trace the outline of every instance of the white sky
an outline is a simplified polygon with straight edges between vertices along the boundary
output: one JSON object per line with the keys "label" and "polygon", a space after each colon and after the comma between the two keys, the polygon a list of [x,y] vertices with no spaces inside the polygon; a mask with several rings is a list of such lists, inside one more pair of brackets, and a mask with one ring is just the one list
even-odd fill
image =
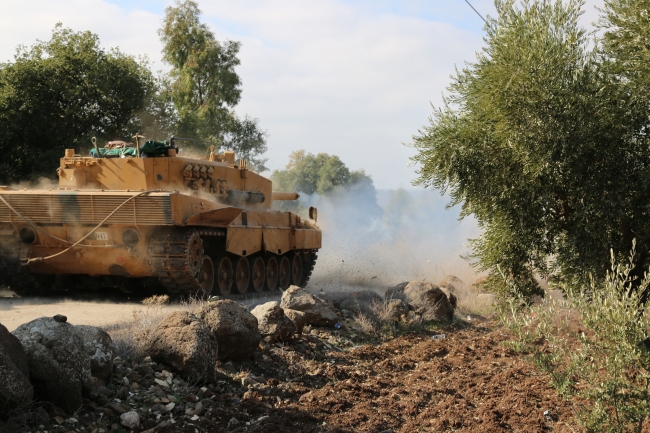
{"label": "white sky", "polygon": [[[336,154],[352,169],[366,169],[379,189],[408,188],[415,175],[414,168],[406,166],[412,150],[402,145],[425,124],[432,110],[430,104],[438,105],[455,66],[474,59],[474,53],[482,47],[482,22],[463,0],[364,0],[199,0],[204,20],[220,39],[230,39],[242,42],[238,72],[243,82],[243,97],[236,110],[260,119],[260,124],[269,134],[269,164],[270,169],[283,168],[291,151],[298,149]],[[161,46],[156,33],[169,0],[0,0],[0,61],[11,61],[17,45],[32,45],[37,39],[48,40],[56,21],[77,31],[90,30],[98,34],[104,48],[118,46],[124,52],[135,55],[146,54],[158,69],[165,67],[160,62]],[[593,5],[601,5],[603,0],[587,0],[584,25],[598,17]],[[490,0],[473,0],[472,4],[484,15],[493,14],[494,8]]]}

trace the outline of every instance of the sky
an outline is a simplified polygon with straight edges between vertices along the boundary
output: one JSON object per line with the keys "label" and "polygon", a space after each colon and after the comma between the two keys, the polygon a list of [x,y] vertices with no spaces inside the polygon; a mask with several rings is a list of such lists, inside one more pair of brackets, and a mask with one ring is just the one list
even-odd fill
{"label": "sky", "polygon": [[[371,175],[378,189],[412,188],[416,168],[408,165],[414,150],[404,145],[426,124],[434,106],[439,106],[454,68],[474,59],[483,44],[483,22],[464,0],[263,0],[198,0],[203,20],[220,40],[230,39],[241,42],[239,74],[243,83],[242,99],[235,111],[259,119],[260,125],[268,134],[268,166],[272,169],[284,168],[292,151],[301,149],[338,155],[351,169],[363,169]],[[157,32],[169,0],[0,0],[0,62],[11,61],[18,45],[32,45],[37,39],[48,40],[57,21],[76,31],[90,30],[98,34],[104,48],[117,47],[127,54],[148,56],[155,70],[164,70]],[[587,0],[583,20],[585,27],[598,18],[595,6],[602,6],[602,0]],[[482,15],[494,15],[494,4],[488,0],[473,0],[472,4]]]}

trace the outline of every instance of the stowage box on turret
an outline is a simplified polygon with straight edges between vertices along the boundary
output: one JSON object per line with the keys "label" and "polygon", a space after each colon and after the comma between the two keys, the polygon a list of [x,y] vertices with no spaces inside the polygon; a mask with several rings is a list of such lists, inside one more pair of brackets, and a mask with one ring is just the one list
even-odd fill
{"label": "stowage box on turret", "polygon": [[22,295],[37,287],[44,288],[60,286],[106,286],[137,290],[144,285],[162,285],[169,293],[187,296],[208,296],[241,297],[258,296],[294,285],[306,286],[315,264],[317,251],[321,246],[321,232],[316,225],[316,208],[311,208],[309,221],[293,213],[270,210],[273,200],[296,200],[299,194],[272,192],[272,181],[247,169],[246,160],[236,161],[234,153],[214,154],[203,160],[180,157],[172,139],[169,143],[147,142],[140,146],[117,149],[94,148],[90,157],[83,157],[68,148],[58,170],[59,188],[49,190],[17,190],[0,186],[0,281]]}

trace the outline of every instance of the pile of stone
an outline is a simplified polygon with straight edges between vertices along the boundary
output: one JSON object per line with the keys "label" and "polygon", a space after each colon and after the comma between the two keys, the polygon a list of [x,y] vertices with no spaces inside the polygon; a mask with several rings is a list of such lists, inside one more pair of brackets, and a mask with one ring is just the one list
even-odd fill
{"label": "pile of stone", "polygon": [[[60,433],[71,431],[89,431],[95,433],[117,430],[154,432],[164,428],[174,430],[174,423],[193,424],[210,420],[220,426],[224,416],[236,415],[230,428],[248,416],[221,406],[222,400],[242,401],[275,392],[296,376],[310,377],[327,370],[329,355],[353,344],[343,323],[346,316],[357,314],[372,314],[380,304],[395,321],[414,313],[426,320],[450,319],[456,306],[454,295],[437,286],[421,282],[410,282],[388,289],[384,298],[371,291],[352,292],[338,299],[312,295],[300,287],[292,287],[285,291],[280,302],[269,302],[257,306],[251,311],[234,301],[222,300],[206,303],[195,312],[174,312],[166,316],[148,335],[145,346],[148,357],[144,360],[124,360],[116,357],[111,337],[102,329],[90,326],[74,326],[62,315],[40,318],[24,324],[11,333],[0,324],[0,429],[21,431],[15,414],[23,414],[19,419],[33,430]],[[257,374],[241,372],[257,368]],[[276,393],[280,406],[284,397]]]}

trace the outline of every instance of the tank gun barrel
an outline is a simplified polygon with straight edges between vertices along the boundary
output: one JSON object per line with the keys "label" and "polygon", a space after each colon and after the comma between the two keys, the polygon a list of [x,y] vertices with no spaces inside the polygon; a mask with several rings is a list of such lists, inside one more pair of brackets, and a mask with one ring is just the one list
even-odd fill
{"label": "tank gun barrel", "polygon": [[275,191],[273,192],[272,193],[272,199],[275,200],[285,200],[289,201],[293,200],[297,200],[300,196],[297,192],[279,192]]}

